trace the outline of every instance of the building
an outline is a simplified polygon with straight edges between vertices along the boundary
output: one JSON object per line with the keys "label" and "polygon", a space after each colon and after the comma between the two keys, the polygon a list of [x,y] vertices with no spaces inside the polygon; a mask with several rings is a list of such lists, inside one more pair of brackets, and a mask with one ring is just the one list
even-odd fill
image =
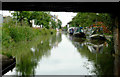
{"label": "building", "polygon": [[35,22],[35,20],[33,20],[35,19],[31,20],[32,26],[34,28],[42,28],[44,26],[40,25],[36,25]]}
{"label": "building", "polygon": [[[43,25],[37,25],[35,24],[35,20],[33,20],[35,19],[31,20],[32,26],[34,28],[43,28]],[[56,15],[51,15],[51,19],[52,19],[56,22],[58,23],[58,16]],[[50,20],[49,25],[53,25],[52,24]]]}

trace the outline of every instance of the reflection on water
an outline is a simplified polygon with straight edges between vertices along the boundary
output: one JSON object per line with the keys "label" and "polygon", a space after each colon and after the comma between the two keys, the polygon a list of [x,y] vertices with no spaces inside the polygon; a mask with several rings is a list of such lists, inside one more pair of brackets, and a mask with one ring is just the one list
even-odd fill
{"label": "reflection on water", "polygon": [[54,35],[44,35],[39,38],[36,38],[35,41],[28,43],[24,43],[17,45],[9,51],[16,57],[16,66],[13,71],[9,71],[6,75],[113,75],[114,73],[114,58],[111,54],[111,43],[105,41],[98,43],[99,42],[95,43],[94,41],[89,41],[85,39],[80,38],[76,38],[67,34],[61,33],[57,33]]}
{"label": "reflection on water", "polygon": [[85,41],[83,40],[85,39],[78,38],[76,38],[84,41],[80,41],[79,42],[73,41],[73,39],[71,40],[71,38],[74,38],[72,35],[71,37],[69,37],[73,44],[76,48],[77,47],[79,53],[83,56],[87,58],[88,58],[89,61],[94,63],[93,64],[94,69],[91,71],[93,72],[97,75],[114,75],[114,58],[111,54],[111,44],[110,42],[108,46],[108,43],[105,41],[97,41],[95,44],[95,40],[90,40],[92,41],[88,40],[90,41]]}

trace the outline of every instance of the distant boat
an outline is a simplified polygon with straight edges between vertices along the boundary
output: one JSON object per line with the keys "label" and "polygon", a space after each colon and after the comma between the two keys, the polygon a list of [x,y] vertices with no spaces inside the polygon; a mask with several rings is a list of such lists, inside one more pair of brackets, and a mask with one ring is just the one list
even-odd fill
{"label": "distant boat", "polygon": [[74,29],[70,29],[69,34],[73,35],[74,31]]}
{"label": "distant boat", "polygon": [[105,36],[101,34],[94,34],[90,36],[91,39],[95,39],[106,40]]}
{"label": "distant boat", "polygon": [[105,35],[104,37],[103,30],[100,28],[96,28],[93,32],[92,30],[92,34],[88,36],[93,40],[96,39],[102,40],[106,40]]}
{"label": "distant boat", "polygon": [[82,29],[82,27],[77,27],[74,32],[73,34],[75,37],[79,37],[84,38],[86,37]]}
{"label": "distant boat", "polygon": [[73,35],[74,31],[74,27],[70,27],[68,30],[68,32],[69,34]]}

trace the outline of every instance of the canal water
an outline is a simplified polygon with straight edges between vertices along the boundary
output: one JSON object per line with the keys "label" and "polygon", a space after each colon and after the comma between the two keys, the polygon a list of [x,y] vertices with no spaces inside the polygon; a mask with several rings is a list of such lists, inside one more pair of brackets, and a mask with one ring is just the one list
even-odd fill
{"label": "canal water", "polygon": [[18,45],[17,45],[9,51],[16,59],[16,66],[11,70],[4,75],[113,75],[114,73],[114,58],[112,54],[113,53],[113,49],[112,42],[104,41],[90,41],[89,39],[85,39],[73,37],[73,36],[66,33],[57,33],[53,35],[45,35],[40,38],[36,38],[35,41],[28,43],[22,43]]}

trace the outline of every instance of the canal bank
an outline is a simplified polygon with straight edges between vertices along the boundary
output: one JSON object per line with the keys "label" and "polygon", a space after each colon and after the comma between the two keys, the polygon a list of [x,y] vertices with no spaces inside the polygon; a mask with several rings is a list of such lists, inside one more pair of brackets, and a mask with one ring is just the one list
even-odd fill
{"label": "canal bank", "polygon": [[[30,70],[28,71],[32,71],[31,67],[32,68],[36,66],[36,64],[35,60],[31,60],[31,59],[35,59],[38,60],[43,56],[46,54],[46,55],[50,53],[47,53],[49,49],[50,51],[52,45],[53,47],[54,43],[54,42],[56,39],[59,39],[59,37],[56,38],[56,35],[54,34],[50,35],[52,34],[50,34],[46,35],[38,36],[31,41],[27,42],[23,41],[24,42],[20,42],[14,45],[15,46],[8,49],[2,49],[8,52],[6,53],[10,53],[13,57],[14,55],[16,59],[16,67],[22,67],[17,69],[19,70],[22,69],[20,70],[25,71],[25,69]],[[55,38],[51,39],[51,43],[49,45],[49,40],[52,36],[53,37]],[[30,72],[26,73],[28,74],[32,73]],[[46,47],[48,48],[45,48]]]}
{"label": "canal bank", "polygon": [[14,68],[16,63],[16,62],[15,58],[12,57],[10,58],[4,55],[1,55],[0,53],[0,67],[1,65],[0,69],[0,73],[3,73],[0,75],[3,75]]}
{"label": "canal bank", "polygon": [[[13,53],[16,52],[20,54],[21,52],[23,51],[21,50],[17,52],[17,48],[16,47],[19,46],[19,49],[18,50],[22,48],[25,48],[26,44],[28,47],[30,45],[27,45],[27,44],[31,43],[31,45],[35,43],[32,42],[38,41],[38,40],[42,42],[45,40],[45,37],[51,36],[55,34],[56,32],[56,30],[50,29],[51,30],[45,29],[36,29],[28,27],[23,27],[17,26],[19,27],[13,27],[15,26],[8,27],[8,25],[3,26],[5,27],[0,28],[2,32],[2,38],[1,37],[0,39],[2,39],[2,45],[2,49],[0,53],[2,54],[0,54],[1,56],[1,68],[2,66],[1,71],[2,75],[9,71],[10,70],[14,67],[15,67],[16,62],[15,58],[16,60],[16,55],[14,54]],[[12,51],[16,48],[16,50],[14,52]],[[41,35],[45,35],[44,37]],[[24,53],[21,54],[22,56]],[[11,57],[14,56],[14,58]]]}

